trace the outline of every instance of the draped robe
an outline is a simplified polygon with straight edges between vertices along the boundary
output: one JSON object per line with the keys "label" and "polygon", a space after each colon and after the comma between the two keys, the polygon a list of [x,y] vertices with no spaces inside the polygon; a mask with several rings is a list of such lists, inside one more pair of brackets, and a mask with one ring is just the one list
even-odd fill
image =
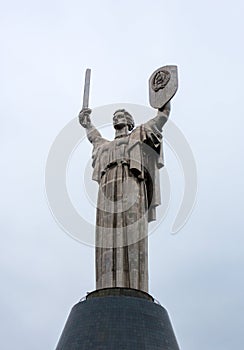
{"label": "draped robe", "polygon": [[163,166],[162,133],[157,123],[159,117],[156,117],[136,128],[129,134],[110,141],[104,139],[98,131],[92,126],[88,132],[88,138],[93,145],[93,180],[97,181],[99,185],[96,219],[96,288],[121,287],[134,288],[148,292],[148,222],[156,219],[156,208],[160,203],[159,169]]}

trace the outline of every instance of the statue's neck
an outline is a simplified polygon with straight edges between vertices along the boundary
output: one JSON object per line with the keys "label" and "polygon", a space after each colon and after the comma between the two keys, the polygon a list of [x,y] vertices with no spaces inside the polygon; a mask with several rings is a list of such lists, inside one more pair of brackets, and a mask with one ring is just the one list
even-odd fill
{"label": "statue's neck", "polygon": [[120,129],[115,129],[115,138],[118,138],[126,136],[129,134],[128,125],[125,126]]}

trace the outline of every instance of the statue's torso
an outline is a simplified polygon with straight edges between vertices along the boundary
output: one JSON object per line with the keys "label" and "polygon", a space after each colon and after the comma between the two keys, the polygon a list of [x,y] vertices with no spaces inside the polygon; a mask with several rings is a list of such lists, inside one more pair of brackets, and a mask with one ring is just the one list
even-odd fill
{"label": "statue's torso", "polygon": [[101,146],[101,160],[103,164],[103,168],[108,168],[113,165],[115,164],[122,163],[129,163],[129,156],[128,147],[129,135],[124,137],[114,139],[114,140]]}

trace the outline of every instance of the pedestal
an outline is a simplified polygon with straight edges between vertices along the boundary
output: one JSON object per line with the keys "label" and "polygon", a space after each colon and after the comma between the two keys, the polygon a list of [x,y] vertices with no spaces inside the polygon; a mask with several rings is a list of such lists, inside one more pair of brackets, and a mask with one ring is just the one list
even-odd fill
{"label": "pedestal", "polygon": [[167,312],[163,307],[156,303],[150,295],[141,291],[124,288],[109,288],[95,291],[89,294],[84,301],[77,303],[72,309],[65,326],[58,344],[56,350],[104,350],[106,349],[117,350],[179,350],[177,343]]}

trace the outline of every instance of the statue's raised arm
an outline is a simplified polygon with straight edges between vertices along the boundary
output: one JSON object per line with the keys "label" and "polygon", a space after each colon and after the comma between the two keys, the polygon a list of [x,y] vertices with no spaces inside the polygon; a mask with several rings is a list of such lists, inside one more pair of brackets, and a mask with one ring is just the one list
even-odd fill
{"label": "statue's raised arm", "polygon": [[156,116],[148,121],[145,125],[151,126],[152,127],[154,126],[161,132],[164,125],[167,121],[169,117],[171,107],[170,102],[167,102],[162,108],[158,108],[158,112]]}

